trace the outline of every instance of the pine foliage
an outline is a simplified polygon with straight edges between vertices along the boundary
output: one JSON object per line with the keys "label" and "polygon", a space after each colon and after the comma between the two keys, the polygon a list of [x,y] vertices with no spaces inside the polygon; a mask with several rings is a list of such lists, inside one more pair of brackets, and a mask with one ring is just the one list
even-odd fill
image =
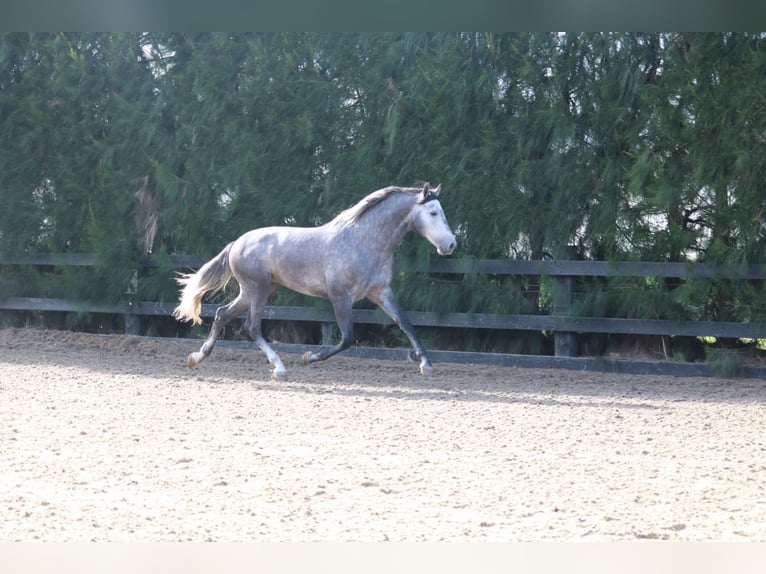
{"label": "pine foliage", "polygon": [[[461,245],[456,257],[568,258],[575,250],[580,258],[603,260],[692,261],[739,264],[766,263],[766,155],[766,36],[753,33],[398,33],[376,34],[258,33],[11,33],[0,36],[0,249],[9,253],[94,252],[99,265],[90,273],[63,272],[44,286],[20,275],[2,282],[23,294],[35,290],[97,300],[118,300],[146,253],[211,255],[244,231],[267,224],[312,225],[323,223],[374,189],[390,184],[443,183],[445,209]],[[670,282],[649,278],[582,282],[574,310],[583,314],[654,318],[763,321],[766,316],[764,285],[712,278]],[[404,307],[442,312],[550,312],[545,286],[520,278],[396,276]],[[169,266],[150,271],[138,281],[142,298],[172,300],[176,293]],[[432,252],[422,241],[406,240],[399,253],[404,257],[425,262]]]}

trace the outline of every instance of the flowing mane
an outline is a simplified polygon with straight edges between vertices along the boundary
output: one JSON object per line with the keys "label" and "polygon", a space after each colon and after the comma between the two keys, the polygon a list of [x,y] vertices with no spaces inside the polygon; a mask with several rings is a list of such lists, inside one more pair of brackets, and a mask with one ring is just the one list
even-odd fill
{"label": "flowing mane", "polygon": [[389,186],[373,192],[368,195],[353,206],[345,210],[335,217],[333,222],[340,223],[345,226],[354,224],[367,212],[393,195],[399,193],[417,194],[422,190],[418,188],[404,188],[393,186]]}

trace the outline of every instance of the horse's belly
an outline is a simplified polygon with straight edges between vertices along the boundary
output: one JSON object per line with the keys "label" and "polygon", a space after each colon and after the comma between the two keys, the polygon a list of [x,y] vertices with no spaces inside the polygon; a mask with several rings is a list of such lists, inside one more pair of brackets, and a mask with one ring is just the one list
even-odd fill
{"label": "horse's belly", "polygon": [[275,282],[289,289],[300,293],[306,295],[317,297],[327,297],[326,288],[323,281],[318,278],[313,279],[305,276],[299,277],[295,277],[290,274],[282,274],[278,275],[272,274]]}

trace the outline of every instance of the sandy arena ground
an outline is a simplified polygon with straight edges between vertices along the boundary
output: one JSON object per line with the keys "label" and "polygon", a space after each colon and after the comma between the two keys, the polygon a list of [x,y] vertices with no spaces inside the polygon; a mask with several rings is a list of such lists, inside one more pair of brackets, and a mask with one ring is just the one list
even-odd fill
{"label": "sandy arena ground", "polygon": [[361,541],[722,540],[766,541],[766,381],[754,380],[692,379],[436,363],[433,376],[424,380],[413,363],[338,358],[303,369],[296,355],[282,355],[290,375],[285,382],[270,381],[268,364],[259,352],[220,347],[194,371],[185,367],[186,354],[196,348],[187,343],[21,329],[0,329],[0,541],[317,541]]}

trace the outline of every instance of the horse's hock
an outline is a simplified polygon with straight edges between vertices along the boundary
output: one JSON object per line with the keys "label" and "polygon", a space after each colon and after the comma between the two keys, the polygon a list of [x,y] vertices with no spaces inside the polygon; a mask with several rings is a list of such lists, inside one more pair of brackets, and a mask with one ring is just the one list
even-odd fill
{"label": "horse's hock", "polygon": [[423,379],[406,362],[343,358],[300,369],[298,355],[288,355],[289,379],[270,382],[266,360],[256,351],[223,347],[192,372],[183,363],[189,343],[6,328],[0,332],[0,463],[5,471],[0,476],[0,540],[78,541],[83,540],[218,540],[222,541],[325,540],[395,541],[468,540],[766,540],[766,449],[765,382],[758,380],[656,377],[439,363],[432,378]]}

